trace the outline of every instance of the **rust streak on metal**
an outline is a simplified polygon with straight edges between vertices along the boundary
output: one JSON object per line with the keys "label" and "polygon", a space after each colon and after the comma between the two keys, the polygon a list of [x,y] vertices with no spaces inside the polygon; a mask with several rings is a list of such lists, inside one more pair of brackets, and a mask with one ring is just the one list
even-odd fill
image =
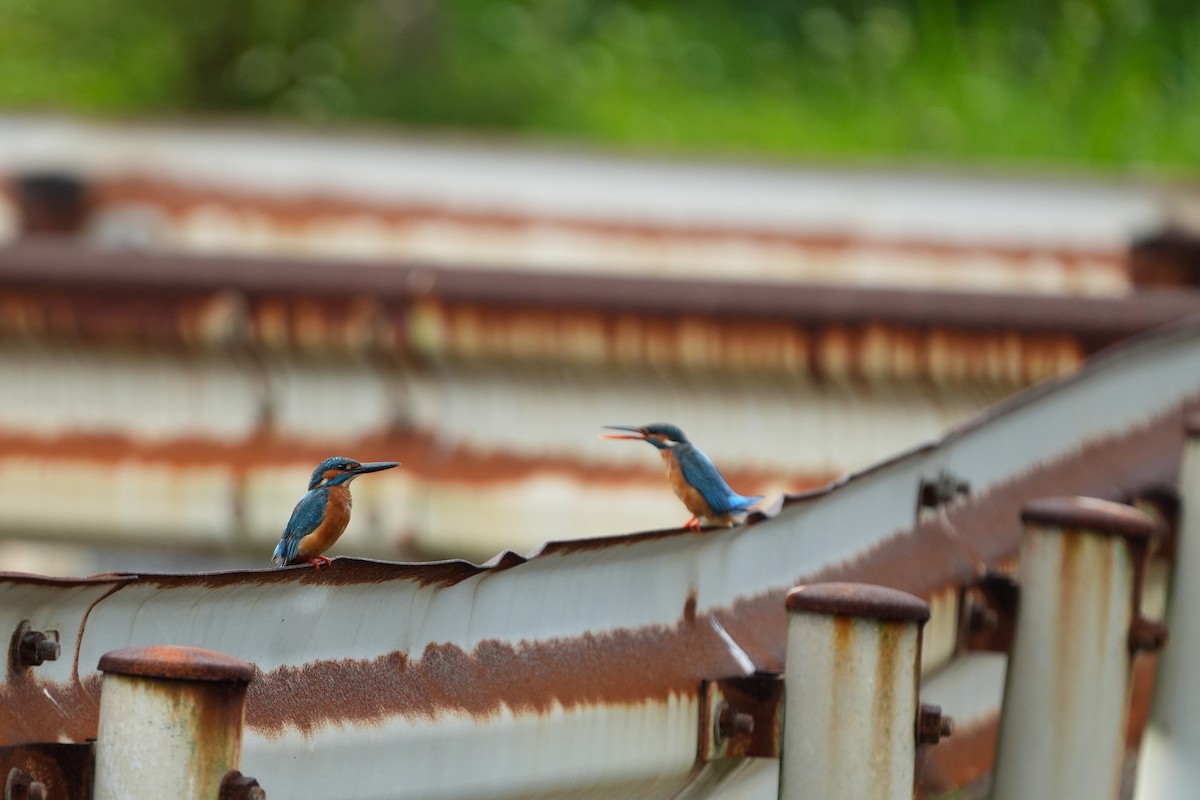
{"label": "rust streak on metal", "polygon": [[[261,433],[231,443],[196,437],[184,437],[151,441],[116,435],[73,433],[55,437],[43,437],[9,431],[0,433],[0,451],[9,457],[24,456],[108,464],[119,460],[182,468],[205,467],[229,469],[238,476],[259,468],[310,466],[328,455],[327,446],[300,438]],[[661,485],[661,472],[657,467],[617,466],[584,463],[565,457],[533,457],[511,453],[479,453],[463,447],[445,450],[436,446],[427,432],[392,432],[345,441],[344,446],[366,460],[387,460],[401,453],[406,473],[411,477],[472,486],[510,483],[546,473],[567,476],[592,486]],[[783,479],[794,491],[826,484],[833,476],[829,473],[784,476],[757,470],[733,469],[724,471],[728,479],[740,486],[753,486]]]}
{"label": "rust streak on metal", "polygon": [[1154,652],[1139,652],[1134,654],[1131,669],[1130,707],[1127,722],[1126,740],[1128,748],[1135,750],[1140,746],[1141,740],[1150,716],[1153,700],[1153,693],[1158,665],[1158,654]]}
{"label": "rust streak on metal", "polygon": [[692,589],[689,593],[684,605],[682,618],[685,625],[689,625],[694,624],[696,617],[696,611],[698,598],[696,590]]}
{"label": "rust streak on metal", "polygon": [[[904,665],[900,656],[903,652],[902,641],[906,625],[928,619],[928,608],[924,607],[924,618],[910,610],[905,616],[891,617],[879,620],[878,629],[879,640],[875,668],[875,691],[872,700],[873,707],[871,719],[877,723],[870,733],[862,736],[862,741],[872,741],[871,751],[880,754],[894,753],[896,733],[891,724],[897,722],[897,709],[905,702],[897,693],[897,677],[907,668],[915,667],[911,687],[915,697],[919,673],[919,664]],[[894,765],[893,759],[885,756],[871,762],[875,768],[874,775],[880,782],[878,788],[880,797],[895,797],[894,788],[897,777],[891,769]]]}
{"label": "rust streak on metal", "polygon": [[238,764],[241,759],[241,736],[246,700],[246,688],[244,683],[240,681],[200,682],[190,682],[170,686],[165,694],[182,708],[195,710],[196,722],[193,757],[196,764]]}
{"label": "rust streak on metal", "polygon": [[432,267],[426,264],[334,260],[199,256],[90,249],[71,244],[38,242],[0,247],[0,284],[16,287],[80,287],[93,290],[117,283],[129,291],[149,289],[198,293],[234,288],[250,297],[265,293],[332,298],[377,297],[387,315],[389,304],[429,295],[450,304],[485,303],[492,308],[584,309],[619,314],[679,315],[719,313],[724,319],[769,320],[805,320],[805,325],[858,327],[874,324],[905,326],[919,330],[1005,330],[1075,336],[1087,353],[1125,337],[1195,313],[1195,291],[1149,289],[1124,298],[1100,298],[928,292],[794,284],[636,278],[529,271]]}
{"label": "rust streak on metal", "polygon": [[1116,264],[1123,254],[1101,248],[963,244],[930,240],[869,238],[836,231],[800,233],[768,227],[739,225],[638,222],[515,212],[481,211],[430,203],[370,200],[320,193],[283,197],[275,194],[225,187],[203,186],[128,174],[91,179],[90,186],[96,208],[116,208],[129,205],[150,206],[179,219],[200,208],[219,208],[233,215],[248,214],[288,231],[298,231],[310,225],[327,225],[332,221],[368,218],[399,229],[415,224],[432,223],[505,231],[556,229],[594,235],[630,237],[656,243],[674,239],[714,242],[729,239],[833,253],[864,247],[887,252],[901,252],[930,257],[986,257],[1022,264],[1034,259],[1054,259],[1075,267],[1082,261]]}
{"label": "rust streak on metal", "polygon": [[72,681],[63,683],[38,680],[34,675],[10,676],[8,681],[0,686],[0,744],[10,745],[20,742],[52,742],[57,741],[80,742],[95,736],[99,712],[100,676],[92,673],[80,682]]}
{"label": "rust streak on metal", "polygon": [[[621,630],[566,639],[514,644],[494,640],[484,641],[469,652],[450,644],[429,644],[417,659],[395,651],[374,659],[319,661],[296,667],[286,666],[261,674],[248,688],[247,725],[268,737],[293,728],[307,735],[324,725],[376,725],[391,717],[432,718],[453,712],[486,719],[506,708],[516,714],[545,714],[558,705],[567,709],[590,705],[631,705],[696,695],[705,676],[738,673],[739,667],[710,625],[681,623],[674,627]],[[629,665],[653,661],[661,667],[652,673],[629,669]]]}

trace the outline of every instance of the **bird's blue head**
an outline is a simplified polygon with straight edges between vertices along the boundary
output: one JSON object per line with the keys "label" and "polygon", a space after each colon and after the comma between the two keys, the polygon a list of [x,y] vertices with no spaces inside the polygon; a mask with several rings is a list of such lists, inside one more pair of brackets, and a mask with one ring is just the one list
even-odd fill
{"label": "bird's blue head", "polygon": [[363,463],[349,458],[337,456],[326,459],[319,464],[311,476],[308,488],[311,490],[324,486],[348,485],[356,476],[367,473],[384,470],[399,466],[399,462],[371,462]]}
{"label": "bird's blue head", "polygon": [[679,445],[689,443],[688,438],[678,426],[665,423],[654,423],[643,426],[608,425],[603,427],[613,430],[627,431],[629,434],[602,434],[602,438],[619,439],[632,439],[646,441],[662,451]]}

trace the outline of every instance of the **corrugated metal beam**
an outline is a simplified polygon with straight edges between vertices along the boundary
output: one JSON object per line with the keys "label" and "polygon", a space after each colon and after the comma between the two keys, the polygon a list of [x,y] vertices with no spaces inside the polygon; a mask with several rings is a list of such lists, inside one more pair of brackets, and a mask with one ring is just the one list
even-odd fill
{"label": "corrugated metal beam", "polygon": [[427,264],[373,263],[369,261],[198,256],[84,247],[66,242],[36,241],[0,247],[0,284],[16,287],[55,286],[94,290],[106,287],[126,291],[167,290],[191,292],[236,289],[252,297],[263,292],[290,295],[319,294],[337,299],[364,294],[391,300],[437,298],[450,303],[483,303],[496,307],[599,310],[657,314],[701,313],[721,318],[790,319],[819,325],[885,323],[970,330],[1005,328],[1021,331],[1066,333],[1103,344],[1197,313],[1198,292],[1184,289],[1146,289],[1120,299],[905,291],[822,286],[564,274],[516,270],[443,268]]}
{"label": "corrugated metal beam", "polygon": [[[95,729],[96,676],[86,666],[114,647],[154,643],[202,646],[252,661],[262,673],[250,690],[243,764],[273,792],[318,794],[345,791],[341,772],[356,774],[358,797],[395,797],[400,774],[408,797],[669,796],[696,781],[717,779],[718,767],[697,767],[703,681],[783,668],[784,592],[797,583],[833,577],[878,583],[914,593],[930,603],[923,672],[962,665],[964,684],[987,686],[987,664],[970,654],[955,659],[959,596],[985,570],[1009,568],[1016,554],[1020,507],[1032,497],[1053,493],[1137,495],[1147,485],[1172,481],[1177,470],[1183,411],[1200,396],[1200,327],[1180,327],[1100,358],[1080,373],[1031,391],[927,447],[917,448],[820,492],[790,498],[774,517],[757,517],[749,527],[700,535],[668,531],[548,545],[526,559],[509,553],[484,566],[458,562],[406,565],[338,559],[329,571],[294,570],[111,578],[61,584],[12,576],[0,582],[0,625],[60,631],[64,657],[40,666],[36,682],[6,680],[0,705],[6,735],[35,740],[81,740]],[[971,484],[971,494],[951,501],[934,519],[915,520],[919,487],[945,471]],[[958,720],[987,720],[988,701],[959,713],[962,697],[947,687],[944,696],[926,696]]]}

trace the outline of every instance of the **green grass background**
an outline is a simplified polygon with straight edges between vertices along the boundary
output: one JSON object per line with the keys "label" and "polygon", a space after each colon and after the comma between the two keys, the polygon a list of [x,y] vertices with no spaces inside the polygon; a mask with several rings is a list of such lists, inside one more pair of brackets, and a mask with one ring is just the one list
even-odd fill
{"label": "green grass background", "polygon": [[320,124],[373,123],[539,135],[555,139],[672,151],[768,154],[787,158],[844,161],[926,161],[1195,175],[1200,164],[1200,4],[1192,0],[866,0],[781,2],[777,0],[593,0],[111,0],[0,0],[0,108],[142,116],[213,114],[267,116]]}

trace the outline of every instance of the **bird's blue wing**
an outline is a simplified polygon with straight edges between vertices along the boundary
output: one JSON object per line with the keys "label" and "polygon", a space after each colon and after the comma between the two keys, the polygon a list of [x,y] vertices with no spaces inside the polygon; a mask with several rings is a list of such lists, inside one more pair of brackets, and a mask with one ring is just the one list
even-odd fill
{"label": "bird's blue wing", "polygon": [[297,504],[291,515],[273,555],[272,561],[280,566],[284,566],[296,557],[299,544],[302,539],[317,528],[324,516],[328,491],[323,487],[307,492]]}
{"label": "bird's blue wing", "polygon": [[745,506],[741,501],[748,500],[734,492],[709,458],[701,451],[694,447],[681,447],[676,448],[676,456],[685,480],[702,494],[710,507],[714,517],[719,517],[729,513],[744,510]]}

